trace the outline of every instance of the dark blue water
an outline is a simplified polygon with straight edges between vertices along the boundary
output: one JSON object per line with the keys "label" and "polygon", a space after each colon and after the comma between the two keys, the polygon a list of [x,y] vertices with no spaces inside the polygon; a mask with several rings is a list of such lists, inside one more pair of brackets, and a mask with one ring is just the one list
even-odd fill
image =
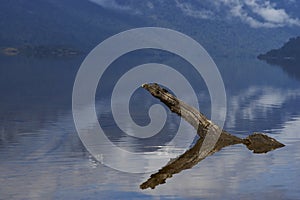
{"label": "dark blue water", "polygon": [[[264,132],[287,146],[265,154],[253,154],[242,145],[230,146],[207,158],[191,169],[182,172],[167,180],[166,184],[158,186],[155,190],[140,190],[139,185],[149,177],[151,173],[140,173],[136,174],[121,172],[106,166],[92,157],[81,143],[75,128],[72,115],[72,89],[77,71],[84,57],[76,57],[55,59],[51,58],[30,58],[19,56],[1,57],[0,76],[0,199],[166,199],[297,199],[300,195],[300,134],[300,77],[277,66],[272,66],[253,58],[214,58],[225,84],[227,99],[227,116],[224,128],[229,132],[240,137],[245,137],[255,131]],[[163,131],[156,137],[146,140],[137,140],[122,133],[111,119],[111,113],[106,99],[113,83],[124,70],[140,63],[132,60],[127,62],[125,69],[107,71],[106,85],[100,88],[96,100],[97,114],[105,129],[110,131],[110,138],[116,145],[134,152],[149,152],[158,150],[173,138],[179,118],[167,111],[169,117]],[[131,107],[133,120],[140,125],[145,125],[150,122],[146,111],[152,103],[158,103],[141,88],[134,95]],[[187,69],[182,72],[192,81],[200,102],[201,111],[210,116],[210,101],[207,90],[202,81]],[[122,162],[143,162],[143,160],[128,161],[120,156]],[[171,66],[179,62],[170,60],[166,62]],[[156,61],[163,61],[164,57],[158,57]],[[194,131],[188,127],[187,131]]]}

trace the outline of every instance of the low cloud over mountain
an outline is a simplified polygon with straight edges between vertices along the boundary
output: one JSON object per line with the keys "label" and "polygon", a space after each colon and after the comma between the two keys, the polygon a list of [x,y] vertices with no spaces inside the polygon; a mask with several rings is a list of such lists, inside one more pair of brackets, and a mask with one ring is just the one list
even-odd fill
{"label": "low cloud over mountain", "polygon": [[156,0],[145,2],[143,8],[139,3],[128,0],[121,1],[115,0],[89,0],[105,8],[119,10],[137,14],[145,13],[145,9],[151,9],[155,8],[155,5],[164,4],[168,4],[166,12],[172,12],[172,5],[174,9],[179,9],[184,15],[199,19],[216,20],[234,20],[236,19],[248,25],[253,28],[271,28],[296,26],[300,26],[300,18],[289,12],[289,8],[298,7],[299,2],[294,0],[282,1],[276,1],[276,2],[269,0],[218,0],[214,1],[206,0],[176,0],[168,1],[164,0],[160,1]]}

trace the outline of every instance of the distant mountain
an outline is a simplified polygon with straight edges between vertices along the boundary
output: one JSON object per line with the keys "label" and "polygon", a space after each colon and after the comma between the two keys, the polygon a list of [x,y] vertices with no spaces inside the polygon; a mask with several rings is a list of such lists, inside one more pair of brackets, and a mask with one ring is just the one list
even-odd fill
{"label": "distant mountain", "polygon": [[209,53],[214,56],[231,57],[231,56],[246,57],[256,57],[257,53],[266,51],[283,43],[287,38],[292,37],[299,33],[300,21],[299,12],[294,12],[295,8],[299,8],[300,1],[288,2],[283,0],[279,0],[274,3],[259,1],[226,1],[220,0],[216,1],[204,0],[149,0],[145,1],[129,0],[90,0],[109,10],[136,16],[143,19],[153,26],[158,26],[170,28],[181,31],[191,36],[202,44]]}
{"label": "distant mountain", "polygon": [[280,67],[290,76],[300,80],[300,35],[299,37],[293,38],[292,38],[287,42],[280,48],[278,49],[274,49],[264,54],[261,54],[257,57],[261,60],[263,60],[270,64],[279,66]]}
{"label": "distant mountain", "polygon": [[281,48],[272,50],[264,54],[259,55],[258,58],[264,60],[271,62],[274,61],[272,62],[293,61],[299,61],[300,63],[300,35],[299,37],[293,38],[291,38],[288,42],[284,44]]}
{"label": "distant mountain", "polygon": [[182,32],[192,37],[203,45],[206,50],[213,56],[230,57],[234,56],[243,57],[255,57],[258,52],[264,52],[281,44],[288,38],[293,37],[299,33],[300,27],[299,13],[295,11],[299,6],[299,2],[290,3],[282,0],[277,2],[278,6],[262,4],[258,1],[248,5],[239,1],[212,1],[206,0],[200,1],[188,0],[184,1],[178,0],[149,0],[145,1],[129,0],[33,0],[29,1],[19,0],[2,0],[0,8],[0,49],[13,48],[19,49],[25,46],[44,47],[62,46],[66,48],[87,53],[96,45],[108,37],[120,32],[133,28],[148,26],[156,26],[174,29]]}
{"label": "distant mountain", "polygon": [[0,48],[10,47],[21,48],[25,46],[70,46],[82,50],[89,50],[97,44],[113,34],[137,26],[141,26],[143,20],[137,20],[133,17],[129,15],[108,10],[96,5],[88,0],[32,0],[28,1],[20,0],[2,0],[0,8]]}

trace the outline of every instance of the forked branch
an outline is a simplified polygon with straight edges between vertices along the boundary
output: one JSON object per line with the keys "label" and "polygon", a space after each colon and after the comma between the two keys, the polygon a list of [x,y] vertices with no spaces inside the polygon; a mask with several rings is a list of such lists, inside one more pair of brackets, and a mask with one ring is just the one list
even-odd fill
{"label": "forked branch", "polygon": [[[247,148],[255,153],[267,153],[267,152],[284,146],[285,145],[264,134],[260,133],[255,133],[243,139],[230,134],[222,129],[206,118],[204,114],[200,113],[198,110],[178,99],[156,83],[151,84],[143,84],[143,88],[150,92],[154,96],[164,103],[170,110],[183,118],[195,128],[200,138],[193,147],[177,158],[171,161],[156,173],[151,175],[151,176],[147,181],[140,185],[141,189],[151,188],[154,189],[157,185],[165,183],[165,179],[172,177],[172,175],[178,173],[183,170],[191,168],[202,160],[216,152],[227,146],[238,144],[243,144],[247,146]],[[212,141],[213,147],[207,148],[203,148],[204,140],[206,137],[210,137],[206,141],[214,140],[218,136],[216,143]]]}

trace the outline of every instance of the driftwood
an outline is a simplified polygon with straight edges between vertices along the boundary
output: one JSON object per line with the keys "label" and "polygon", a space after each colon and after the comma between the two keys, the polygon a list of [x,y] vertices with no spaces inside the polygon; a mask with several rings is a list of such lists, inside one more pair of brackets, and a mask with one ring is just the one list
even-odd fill
{"label": "driftwood", "polygon": [[[171,94],[166,89],[162,88],[154,82],[153,84],[143,84],[143,88],[150,92],[153,96],[157,98],[170,108],[170,110],[183,118],[195,128],[200,138],[195,145],[177,158],[172,160],[165,166],[156,173],[151,175],[151,176],[147,181],[140,185],[141,189],[151,188],[154,189],[157,185],[165,183],[166,179],[172,177],[172,175],[180,172],[183,170],[191,168],[202,160],[227,146],[238,144],[243,144],[247,146],[247,148],[255,153],[267,153],[267,152],[284,146],[285,145],[264,134],[260,133],[255,133],[244,139],[232,135],[225,131],[209,120],[195,108],[188,105]],[[219,137],[213,148],[203,148],[203,143],[206,136],[210,136],[215,135]]]}

